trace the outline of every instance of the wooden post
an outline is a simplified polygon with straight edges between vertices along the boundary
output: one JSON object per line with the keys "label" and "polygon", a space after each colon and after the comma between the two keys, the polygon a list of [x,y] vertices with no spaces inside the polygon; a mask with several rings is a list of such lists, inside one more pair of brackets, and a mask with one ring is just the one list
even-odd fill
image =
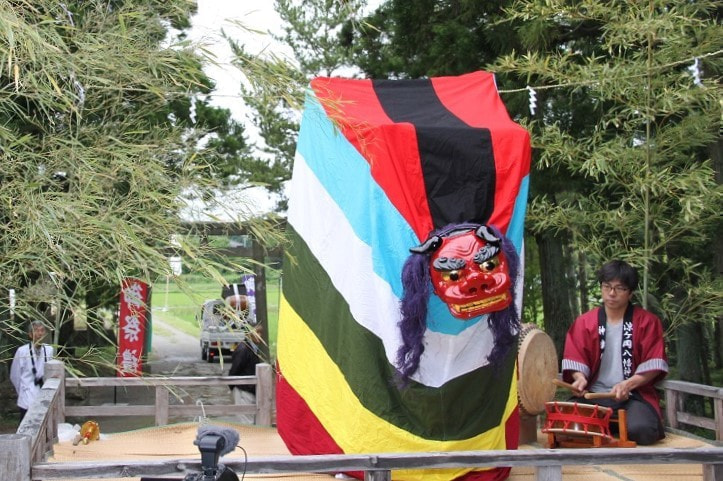
{"label": "wooden post", "polygon": [[271,365],[267,363],[260,363],[256,365],[256,375],[257,379],[256,392],[256,409],[255,424],[262,426],[272,426],[273,400],[273,369]]}
{"label": "wooden post", "polygon": [[559,466],[539,466],[535,467],[535,474],[534,481],[562,481],[562,465]]}
{"label": "wooden post", "polygon": [[45,366],[45,379],[55,378],[59,379],[57,399],[56,399],[54,416],[56,421],[55,426],[55,436],[57,439],[57,423],[65,423],[65,375],[64,362],[57,360],[49,360]]}
{"label": "wooden post", "polygon": [[679,392],[675,390],[671,389],[665,389],[665,398],[666,404],[665,408],[668,424],[671,428],[678,429],[678,422],[677,415],[679,399]]}
{"label": "wooden post", "polygon": [[703,481],[723,481],[723,464],[703,464]]}
{"label": "wooden post", "polygon": [[530,415],[520,412],[519,441],[520,444],[529,444],[537,442],[537,423],[538,419],[537,415]]}
{"label": "wooden post", "polygon": [[364,481],[391,481],[391,470],[373,470],[371,471],[365,471]]}
{"label": "wooden post", "polygon": [[3,480],[24,481],[30,481],[31,477],[31,440],[30,436],[18,434],[11,434],[7,435],[0,435],[0,471]]}
{"label": "wooden post", "polygon": [[252,242],[252,256],[255,262],[253,267],[255,284],[255,298],[256,318],[258,325],[263,327],[262,336],[264,342],[262,348],[263,358],[270,359],[269,348],[269,333],[267,303],[267,296],[265,272],[265,251],[263,247],[256,238],[252,234],[251,238]]}
{"label": "wooden post", "polygon": [[716,433],[715,433],[717,441],[723,441],[723,399],[718,398],[713,400],[714,404],[714,418],[716,429]]}
{"label": "wooden post", "polygon": [[169,392],[167,387],[163,385],[158,385],[155,389],[155,426],[162,426],[168,424],[169,410]]}

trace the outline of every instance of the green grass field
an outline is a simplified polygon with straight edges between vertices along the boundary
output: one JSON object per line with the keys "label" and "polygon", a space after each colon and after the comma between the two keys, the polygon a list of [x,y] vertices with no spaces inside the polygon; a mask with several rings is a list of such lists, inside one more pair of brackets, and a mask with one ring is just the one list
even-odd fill
{"label": "green grass field", "polygon": [[[186,281],[190,292],[185,292],[172,280],[167,285],[164,281],[153,285],[151,304],[154,317],[159,319],[192,336],[200,336],[200,330],[199,319],[203,303],[207,300],[220,298],[221,288],[216,282],[188,277]],[[270,349],[273,358],[275,358],[275,351],[278,319],[279,301],[279,276],[268,276],[267,281],[267,306],[269,326],[268,330]]]}

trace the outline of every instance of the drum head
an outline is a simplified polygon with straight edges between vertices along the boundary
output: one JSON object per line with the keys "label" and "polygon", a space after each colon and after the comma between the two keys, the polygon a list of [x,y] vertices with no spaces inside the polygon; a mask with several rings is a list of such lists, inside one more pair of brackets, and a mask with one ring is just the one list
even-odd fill
{"label": "drum head", "polygon": [[543,331],[531,324],[524,324],[519,337],[518,366],[519,371],[518,398],[521,410],[530,415],[535,415],[545,412],[545,404],[553,399],[557,388],[551,381],[558,376],[558,360],[555,348],[551,338]]}

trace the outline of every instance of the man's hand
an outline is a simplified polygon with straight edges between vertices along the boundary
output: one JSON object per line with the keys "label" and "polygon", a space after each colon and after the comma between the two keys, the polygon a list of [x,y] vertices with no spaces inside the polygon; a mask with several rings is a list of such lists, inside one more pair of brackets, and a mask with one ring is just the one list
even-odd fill
{"label": "man's hand", "polygon": [[630,379],[619,382],[612,387],[611,393],[615,395],[616,401],[624,401],[628,399],[631,391],[632,390],[631,386]]}
{"label": "man's hand", "polygon": [[656,371],[650,371],[642,373],[637,373],[626,380],[621,381],[612,388],[611,393],[615,394],[615,400],[620,401],[627,400],[631,392],[641,386],[649,383],[657,376],[658,372]]}
{"label": "man's hand", "polygon": [[586,391],[586,389],[588,382],[586,377],[580,372],[573,372],[572,376],[574,380],[571,384],[574,388],[572,392],[573,392],[574,396],[578,397],[582,397]]}

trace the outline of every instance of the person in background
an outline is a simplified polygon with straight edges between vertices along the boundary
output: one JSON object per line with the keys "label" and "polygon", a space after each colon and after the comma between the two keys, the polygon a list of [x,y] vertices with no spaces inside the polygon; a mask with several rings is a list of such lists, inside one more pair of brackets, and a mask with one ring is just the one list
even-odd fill
{"label": "person in background", "polygon": [[[262,327],[258,325],[250,328],[244,341],[238,345],[232,354],[231,365],[228,376],[250,376],[255,375],[256,365],[261,362],[260,353],[260,346],[263,342],[262,337]],[[230,385],[234,400],[234,404],[256,404],[256,385]],[[254,424],[255,420],[255,415],[239,415],[239,420],[249,424]]]}
{"label": "person in background", "polygon": [[[606,263],[598,272],[597,277],[601,288],[603,305],[584,314],[577,318],[567,333],[562,363],[563,380],[573,385],[573,401],[610,407],[616,411],[624,408],[627,413],[628,438],[641,445],[652,444],[665,437],[658,394],[654,385],[666,376],[668,369],[661,320],[652,313],[632,303],[633,294],[638,285],[638,275],[636,269],[619,259]],[[582,397],[587,392],[606,392],[612,394],[610,399],[587,400]]]}
{"label": "person in background", "polygon": [[19,347],[15,353],[10,372],[10,379],[17,393],[17,404],[19,409],[21,421],[39,393],[43,383],[44,370],[46,362],[54,357],[54,347],[42,343],[47,333],[45,325],[40,321],[31,321],[28,327],[30,342]]}

